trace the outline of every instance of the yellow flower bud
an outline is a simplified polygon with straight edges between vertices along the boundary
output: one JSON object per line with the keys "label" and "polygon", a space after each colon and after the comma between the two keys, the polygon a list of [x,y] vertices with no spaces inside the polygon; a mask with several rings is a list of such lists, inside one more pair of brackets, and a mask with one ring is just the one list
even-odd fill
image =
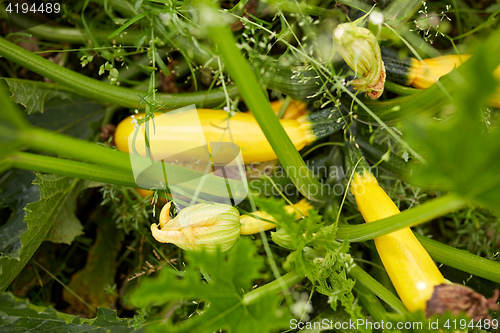
{"label": "yellow flower bud", "polygon": [[282,228],[279,229],[279,230],[275,232],[271,232],[271,237],[274,243],[275,243],[281,247],[291,250],[295,250],[295,248],[293,244],[293,240],[291,236]]}
{"label": "yellow flower bud", "polygon": [[356,74],[356,79],[351,81],[351,85],[358,90],[364,92],[373,99],[380,97],[384,89],[386,75],[385,68],[381,55],[380,47],[374,34],[369,30],[358,25],[364,17],[351,23],[339,24],[333,32],[333,45],[334,43],[333,56],[336,52],[341,55],[344,60]]}
{"label": "yellow flower bud", "polygon": [[[241,227],[241,235],[249,235],[258,233],[262,230],[264,231],[276,228],[276,224],[268,221],[273,221],[275,221],[274,217],[267,213],[263,211],[257,211],[252,213],[253,217],[248,215],[243,215],[240,217]],[[289,205],[285,206],[285,209],[288,214],[295,214],[295,218],[299,219],[303,216],[308,216],[308,211],[313,208],[310,204],[306,199],[302,199],[297,203],[293,205]],[[266,221],[258,219],[253,216],[256,216],[263,219],[268,220]]]}
{"label": "yellow flower bud", "polygon": [[202,250],[215,251],[218,247],[223,251],[228,250],[236,242],[240,235],[240,230],[239,211],[234,207],[224,204],[197,204],[184,209],[174,218],[171,220],[169,214],[171,202],[163,206],[160,216],[160,224],[158,229],[157,224],[152,224],[151,229],[153,236],[157,241],[165,243],[172,243],[185,250]]}

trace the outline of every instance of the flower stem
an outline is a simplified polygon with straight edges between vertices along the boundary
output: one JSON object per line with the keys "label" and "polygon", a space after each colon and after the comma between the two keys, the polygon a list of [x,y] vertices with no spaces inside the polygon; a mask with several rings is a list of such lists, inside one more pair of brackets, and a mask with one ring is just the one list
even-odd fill
{"label": "flower stem", "polygon": [[261,297],[265,295],[281,292],[284,288],[288,288],[294,285],[304,279],[304,277],[298,274],[295,270],[291,270],[291,271],[287,273],[279,278],[267,284],[245,294],[242,301],[244,305],[249,305],[256,301]]}

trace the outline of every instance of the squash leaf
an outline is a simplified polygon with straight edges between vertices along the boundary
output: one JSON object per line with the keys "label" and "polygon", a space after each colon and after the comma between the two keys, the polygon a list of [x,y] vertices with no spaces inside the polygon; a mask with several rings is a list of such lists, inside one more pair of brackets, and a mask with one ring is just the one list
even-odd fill
{"label": "squash leaf", "polygon": [[25,214],[24,207],[29,203],[37,201],[40,197],[40,192],[38,187],[32,184],[34,177],[33,172],[21,170],[13,170],[5,175],[3,180],[0,183],[1,187],[0,198],[0,208],[3,212],[2,217],[2,224],[0,227],[0,252],[3,258],[11,258],[17,260],[19,259],[19,251],[21,247],[20,237],[26,230],[26,224],[24,221]]}
{"label": "squash leaf", "polygon": [[116,333],[139,332],[143,331],[142,329],[136,330],[129,328],[129,321],[117,317],[116,311],[106,308],[99,308],[96,318],[92,319],[83,319],[77,316],[70,315],[59,312],[50,307],[38,306],[31,304],[26,300],[20,299],[9,293],[0,294],[0,331],[5,332],[50,332],[57,333],[61,332],[76,333],[90,332],[95,333]]}
{"label": "squash leaf", "polygon": [[46,240],[56,243],[61,243],[70,244],[78,236],[83,234],[83,227],[75,214],[77,197],[81,191],[87,187],[88,182],[75,179],[78,183],[68,196],[68,197],[61,205],[61,209],[55,218],[51,228],[45,239]]}
{"label": "squash leaf", "polygon": [[[281,297],[274,295],[267,295],[250,304],[243,304],[243,293],[252,289],[252,281],[262,276],[259,272],[263,265],[263,258],[256,255],[256,248],[248,238],[241,238],[227,253],[188,252],[187,256],[189,264],[184,272],[180,273],[167,268],[162,269],[158,278],[149,278],[142,280],[140,287],[133,292],[130,299],[133,304],[140,307],[163,304],[169,301],[178,300],[204,300],[207,304],[202,315],[197,315],[179,324],[165,323],[148,325],[152,332],[186,332],[209,333],[221,330],[232,333],[270,332],[279,328],[289,328],[290,315],[285,309],[277,307]],[[200,278],[200,272],[197,267],[210,277],[211,282],[207,283]]]}
{"label": "squash leaf", "polygon": [[[12,281],[27,263],[49,232],[67,200],[75,200],[76,198],[79,181],[75,179],[54,175],[44,175],[37,173],[33,184],[39,186],[39,200],[27,204],[24,208],[25,214],[22,213],[23,204],[33,199],[37,190],[31,189],[25,184],[26,190],[22,192],[23,201],[16,204],[10,204],[5,198],[3,202],[4,207],[10,207],[14,212],[7,221],[0,229],[2,236],[6,238],[11,238],[10,243],[2,245],[0,260],[0,291],[4,291]],[[15,192],[15,188],[20,185],[15,182],[10,182],[8,187],[3,187],[7,193]],[[18,230],[25,230],[20,235]]]}
{"label": "squash leaf", "polygon": [[55,84],[49,84],[41,82],[27,80],[4,78],[8,85],[12,94],[12,98],[15,102],[24,106],[28,114],[39,112],[43,113],[44,111],[45,104],[53,98],[66,99],[71,99],[72,91],[62,86]]}

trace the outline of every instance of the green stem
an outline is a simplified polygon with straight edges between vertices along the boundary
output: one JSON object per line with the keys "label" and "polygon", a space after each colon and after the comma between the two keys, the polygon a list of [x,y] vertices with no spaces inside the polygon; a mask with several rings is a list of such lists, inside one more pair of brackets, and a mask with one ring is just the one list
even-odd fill
{"label": "green stem", "polygon": [[412,88],[403,86],[393,82],[387,81],[386,80],[384,87],[386,90],[395,93],[399,95],[405,96],[412,95],[420,91],[419,89]]}
{"label": "green stem", "polygon": [[[76,44],[84,44],[89,40],[89,36],[85,30],[81,29],[57,26],[45,24],[36,25],[24,15],[12,13],[9,16],[10,22],[14,24],[28,33],[48,41],[61,42]],[[133,45],[136,40],[140,35],[140,31],[130,29],[126,34],[122,34],[118,37],[114,38],[118,44],[124,44]],[[114,31],[110,30],[96,30],[92,32],[95,39],[101,42],[106,42],[110,43],[112,40],[107,37]],[[0,17],[7,17],[3,2],[0,6]]]}
{"label": "green stem", "polygon": [[383,13],[386,19],[389,20],[396,21],[398,26],[402,25],[408,20],[415,14],[422,4],[422,0],[392,0],[389,4]]}
{"label": "green stem", "polygon": [[242,303],[247,306],[253,303],[265,295],[274,294],[282,291],[283,287],[288,288],[294,285],[304,279],[304,277],[298,274],[295,270],[291,270],[291,271],[287,273],[279,278],[267,284],[249,292],[244,295]]}
{"label": "green stem", "polygon": [[[37,73],[74,90],[79,94],[83,96],[91,99],[108,103],[114,103],[123,106],[133,108],[145,108],[147,103],[141,102],[144,96],[144,92],[122,87],[113,86],[67,69],[45,59],[1,38],[0,39],[0,55],[20,65]],[[208,92],[198,92],[175,94],[168,94],[160,93],[156,94],[156,101],[166,108],[175,108],[195,104],[199,107],[203,106],[205,107],[216,106],[222,103],[226,97],[225,92],[221,89]],[[232,98],[238,95],[238,90],[229,88],[229,94]]]}
{"label": "green stem", "polygon": [[353,289],[357,292],[357,295],[366,310],[376,321],[380,322],[386,319],[387,312],[377,297],[365,286],[358,282]]}
{"label": "green stem", "polygon": [[6,171],[14,167],[14,165],[13,161],[7,158],[3,158],[5,159],[0,160],[0,174],[2,174]]}
{"label": "green stem", "polygon": [[130,158],[129,154],[116,150],[97,145],[93,143],[81,140],[71,137],[50,132],[46,130],[33,127],[20,133],[20,140],[34,150],[68,157],[80,160],[86,162],[93,163],[115,169],[121,170],[127,172],[132,172]]}
{"label": "green stem", "polygon": [[[151,166],[151,160],[122,152],[64,135],[53,133],[43,129],[31,127],[18,131],[6,127],[0,129],[3,136],[8,139],[14,139],[16,143],[27,146],[37,151],[59,155],[95,164],[101,167],[107,167],[113,170],[118,170],[122,172],[119,176],[125,174],[127,186],[138,186],[134,183],[130,184],[133,173],[131,159],[133,159],[133,165],[141,170]],[[162,166],[169,182],[177,184],[179,191],[186,191],[190,195],[197,191],[197,185],[189,182],[203,176],[203,173],[169,163],[164,163]],[[200,196],[206,195],[227,198],[227,184],[222,184],[217,176],[209,175],[204,177],[206,186]],[[73,170],[62,171],[63,165],[71,168],[70,164],[65,163],[43,166],[35,161],[31,160],[32,166],[37,169],[46,168],[47,172],[51,168],[58,173],[65,172],[75,177],[85,179],[89,176],[90,169],[83,165]],[[144,175],[144,181],[148,181],[148,185],[166,181],[162,175],[160,179],[156,172]],[[245,184],[238,180],[228,179],[226,181],[232,189],[241,189]],[[27,163],[24,168],[29,168]],[[110,175],[106,173],[102,177]],[[11,102],[6,100],[7,104]]]}
{"label": "green stem", "polygon": [[360,285],[365,287],[385,302],[398,313],[402,314],[407,312],[406,308],[403,304],[398,298],[360,267],[357,265],[350,270],[350,276],[356,279],[356,285]]}
{"label": "green stem", "polygon": [[[221,54],[225,61],[225,66],[236,84],[247,106],[252,112],[282,165],[289,175],[292,181],[299,191],[306,197],[312,200],[318,201],[322,199],[320,194],[322,186],[308,168],[272,110],[267,97],[263,93],[261,86],[248,62],[243,56],[241,52],[236,46],[236,42],[229,27],[212,23],[208,28],[209,35],[218,47]],[[213,7],[212,3],[205,0],[202,0],[205,5],[210,6],[210,10],[214,12],[209,15],[220,15],[217,8]]]}
{"label": "green stem", "polygon": [[412,227],[427,222],[444,215],[462,208],[466,205],[465,201],[453,194],[448,195],[428,201],[419,206],[387,218],[373,222],[360,225],[340,225],[336,236],[340,239],[346,239],[352,242],[359,242],[369,240],[395,231],[407,227]]}
{"label": "green stem", "polygon": [[477,256],[464,250],[460,250],[431,239],[422,235],[415,233],[415,235],[424,248],[426,249],[433,259],[448,266],[455,268],[480,277],[499,283],[500,283],[500,263]]}
{"label": "green stem", "polygon": [[270,1],[269,3],[276,6],[280,9],[284,11],[305,15],[312,15],[322,17],[339,17],[345,14],[343,11],[338,9],[328,9],[321,7],[305,3],[306,2],[284,1],[281,2],[277,1]]}
{"label": "green stem", "polygon": [[18,152],[11,155],[1,162],[8,162],[9,167],[48,173],[106,183],[131,187],[138,187],[132,174],[121,170],[111,169],[103,166],[74,161],[34,154]]}

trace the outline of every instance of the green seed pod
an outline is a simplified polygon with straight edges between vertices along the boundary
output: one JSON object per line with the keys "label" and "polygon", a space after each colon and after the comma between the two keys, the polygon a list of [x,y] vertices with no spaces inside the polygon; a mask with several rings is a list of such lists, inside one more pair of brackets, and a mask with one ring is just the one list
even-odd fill
{"label": "green seed pod", "polygon": [[157,241],[165,243],[172,243],[185,250],[202,250],[215,251],[218,247],[223,251],[227,251],[236,242],[240,235],[240,230],[239,211],[234,207],[224,204],[198,204],[185,208],[174,218],[170,219],[169,213],[171,203],[167,203],[162,209],[160,216],[160,220],[159,229],[157,224],[152,224],[151,229],[153,236]]}
{"label": "green seed pod", "polygon": [[364,92],[373,99],[380,97],[383,92],[386,74],[384,64],[382,60],[380,47],[374,34],[369,29],[357,26],[365,17],[350,23],[339,24],[333,32],[333,43],[334,45],[332,57],[335,53],[339,53],[345,61],[356,74],[356,79],[352,80],[351,83],[355,89]]}

